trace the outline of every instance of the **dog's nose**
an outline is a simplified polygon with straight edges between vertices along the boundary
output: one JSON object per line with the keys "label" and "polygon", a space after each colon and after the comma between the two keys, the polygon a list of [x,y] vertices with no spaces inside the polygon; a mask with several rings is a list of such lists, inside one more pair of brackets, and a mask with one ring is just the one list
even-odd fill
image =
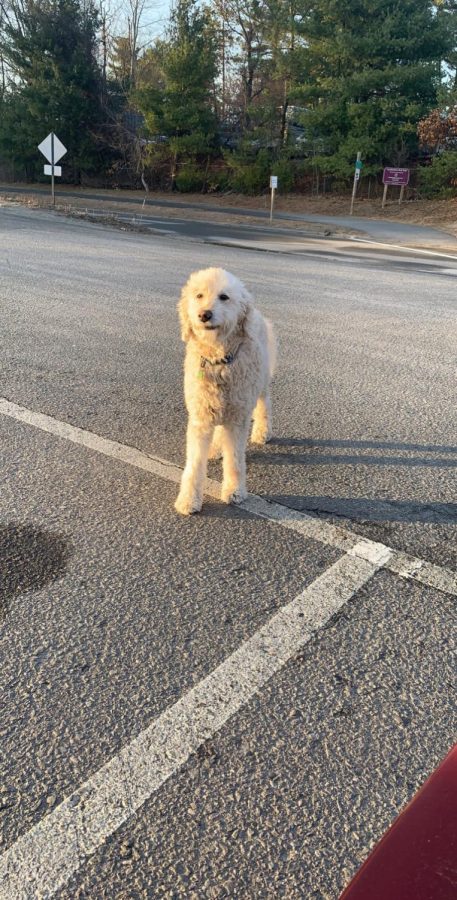
{"label": "dog's nose", "polygon": [[202,322],[206,322],[212,319],[213,314],[211,310],[207,310],[205,311],[204,311],[199,314],[199,318]]}

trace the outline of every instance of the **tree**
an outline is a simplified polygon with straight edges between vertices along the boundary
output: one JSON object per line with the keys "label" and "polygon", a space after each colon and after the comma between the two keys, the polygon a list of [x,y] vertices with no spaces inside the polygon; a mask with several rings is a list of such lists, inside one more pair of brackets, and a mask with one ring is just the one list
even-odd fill
{"label": "tree", "polygon": [[130,88],[132,57],[132,52],[129,37],[125,36],[118,36],[113,38],[111,51],[108,56],[108,62],[111,75],[126,93]]}
{"label": "tree", "polygon": [[[214,154],[217,143],[217,126],[215,112],[214,84],[217,71],[215,29],[207,11],[199,9],[195,0],[179,0],[172,13],[167,39],[158,42],[152,53],[157,64],[153,83],[146,83],[146,66],[140,66],[143,82],[135,96],[137,107],[144,114],[147,129],[145,138],[149,140],[149,159],[153,166],[165,161],[168,166],[171,190],[175,188],[179,167],[184,163],[198,163]],[[160,73],[160,83],[157,83],[157,68]]]}
{"label": "tree", "polygon": [[[222,118],[236,121],[243,132],[248,132],[256,128],[255,103],[264,90],[268,75],[264,64],[271,55],[268,39],[271,28],[270,10],[266,0],[215,0],[215,8],[218,18],[221,37],[222,63],[221,106]],[[232,97],[227,97],[227,71],[232,72]]]}
{"label": "tree", "polygon": [[417,122],[435,105],[440,79],[441,62],[451,50],[454,40],[452,22],[438,13],[430,0],[312,0],[302,23],[308,42],[307,77],[301,88],[302,101],[308,108],[305,125],[309,132],[319,137],[322,151],[317,161],[322,171],[345,177],[350,176],[357,151],[361,151],[366,173],[378,171],[385,162],[400,166],[417,151]]}
{"label": "tree", "polygon": [[39,163],[37,144],[53,129],[69,149],[65,164],[71,167],[74,180],[79,180],[82,171],[94,169],[98,162],[98,135],[102,119],[101,106],[102,80],[97,58],[97,38],[98,16],[91,0],[12,0],[8,8],[4,7],[6,18],[0,38],[0,51],[12,75],[8,90],[4,91],[0,132],[0,148],[5,156],[24,166],[30,178],[36,173]]}
{"label": "tree", "polygon": [[419,141],[421,146],[429,149],[434,153],[448,149],[454,149],[457,145],[457,109],[443,110],[436,108],[426,117],[418,122],[418,133]]}

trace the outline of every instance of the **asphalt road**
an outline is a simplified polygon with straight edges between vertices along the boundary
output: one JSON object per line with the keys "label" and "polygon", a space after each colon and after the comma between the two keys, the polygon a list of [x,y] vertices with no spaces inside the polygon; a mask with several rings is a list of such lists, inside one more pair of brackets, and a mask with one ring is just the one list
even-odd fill
{"label": "asphalt road", "polygon": [[[455,589],[401,576],[380,561],[350,590],[351,561],[325,523],[343,526],[345,535],[377,542],[453,573],[457,568],[455,368],[457,264],[453,261],[302,238],[298,248],[278,240],[275,254],[166,236],[125,233],[41,212],[0,207],[1,385],[0,427],[2,483],[0,498],[1,621],[0,810],[3,826],[0,898],[44,895],[32,858],[43,859],[48,873],[64,864],[65,802],[75,810],[98,772],[105,836],[76,849],[71,871],[47,892],[63,898],[226,897],[336,898],[370,848],[455,740]],[[267,448],[248,451],[248,488],[271,503],[271,519],[209,499],[201,516],[183,519],[174,514],[174,472],[183,462],[185,418],[182,394],[182,352],[176,315],[178,291],[191,269],[213,264],[226,266],[244,279],[279,332],[280,358],[274,386],[274,439]],[[300,651],[288,651],[271,676],[258,684],[220,725],[203,725],[190,752],[118,819],[111,808],[107,788],[121,754],[217,671],[275,618],[342,565],[341,598],[327,617],[317,608]],[[313,513],[309,535],[272,522],[275,508],[294,521],[292,509]],[[150,456],[163,460],[164,476],[147,469]],[[134,798],[139,792],[124,761],[123,777]],[[138,464],[129,463],[122,446],[141,450]],[[21,872],[22,893],[1,875]],[[96,437],[92,446],[80,442],[78,428]],[[219,465],[211,464],[212,479],[220,478]]]}
{"label": "asphalt road", "polygon": [[[366,234],[373,240],[391,243],[406,243],[412,246],[431,247],[436,249],[446,247],[457,252],[457,240],[454,236],[442,229],[416,225],[387,219],[372,219],[362,216],[327,216],[323,214],[301,213],[286,213],[275,210],[274,219],[275,223],[287,220],[302,222],[305,228],[318,229],[323,226],[346,229]],[[269,219],[269,209],[264,210],[229,206],[215,206],[211,204],[187,202],[182,195],[179,200],[155,199],[149,194],[142,213],[153,217],[153,207],[182,209],[185,217],[186,211],[196,209],[222,213],[228,216],[228,226],[230,216],[248,216],[252,218]],[[101,192],[86,190],[71,191],[66,188],[58,194],[57,199],[75,198],[87,200],[98,209],[103,209],[103,202],[114,202],[122,207],[123,203],[135,204],[143,208],[144,196],[137,197],[127,196],[120,191],[114,196]],[[21,187],[9,185],[0,186],[0,193],[10,196],[16,194],[26,194],[49,195],[48,187]],[[195,226],[199,229],[204,229],[204,224],[196,222]],[[170,227],[175,230],[179,225],[172,223]]]}

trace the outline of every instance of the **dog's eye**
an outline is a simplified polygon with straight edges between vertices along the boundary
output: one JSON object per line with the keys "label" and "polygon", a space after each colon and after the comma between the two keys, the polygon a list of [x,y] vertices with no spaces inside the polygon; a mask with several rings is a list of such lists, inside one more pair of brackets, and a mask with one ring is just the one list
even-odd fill
{"label": "dog's eye", "polygon": [[225,301],[229,299],[228,295],[224,293],[222,293],[219,295],[219,299],[222,301]]}
{"label": "dog's eye", "polygon": [[196,296],[197,299],[202,299],[203,297],[203,293],[198,293]]}

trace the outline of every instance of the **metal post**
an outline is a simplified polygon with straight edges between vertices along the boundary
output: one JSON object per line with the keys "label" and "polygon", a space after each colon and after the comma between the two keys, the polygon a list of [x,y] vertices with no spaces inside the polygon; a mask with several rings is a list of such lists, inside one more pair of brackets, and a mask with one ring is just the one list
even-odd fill
{"label": "metal post", "polygon": [[54,175],[54,134],[55,133],[51,132],[51,164],[52,168],[51,181],[52,205],[55,206],[55,198]]}
{"label": "metal post", "polygon": [[275,198],[275,188],[271,187],[271,196],[270,215],[270,224],[272,224],[273,218],[274,196]]}
{"label": "metal post", "polygon": [[382,202],[382,208],[384,208],[386,204],[387,193],[388,185],[386,182],[384,185],[384,188]]}
{"label": "metal post", "polygon": [[[356,193],[358,180],[360,176],[360,168],[356,166],[354,176],[352,195],[351,202],[350,215],[354,214],[353,213],[353,209]],[[361,152],[357,152],[357,163],[361,161]]]}
{"label": "metal post", "polygon": [[399,199],[399,204],[400,206],[403,200],[404,192],[405,185],[403,184],[402,183],[401,187]]}

